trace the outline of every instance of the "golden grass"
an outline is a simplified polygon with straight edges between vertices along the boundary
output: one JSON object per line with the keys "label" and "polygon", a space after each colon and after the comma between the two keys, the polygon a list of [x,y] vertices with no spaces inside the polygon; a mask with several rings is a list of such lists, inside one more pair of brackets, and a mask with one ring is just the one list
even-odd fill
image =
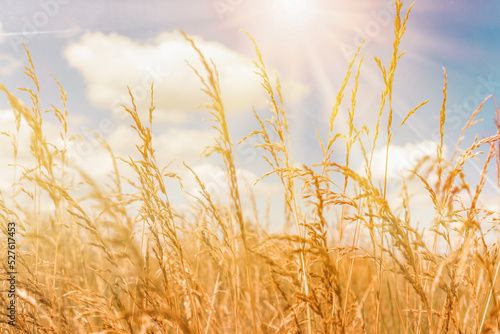
{"label": "golden grass", "polygon": [[[497,134],[474,142],[459,154],[464,132],[473,126],[486,100],[477,108],[462,130],[455,152],[448,158],[444,151],[447,79],[444,72],[443,100],[439,121],[440,139],[435,156],[426,156],[403,182],[400,191],[401,205],[389,202],[387,188],[389,147],[395,134],[427,100],[410,111],[394,132],[392,100],[397,63],[403,54],[398,51],[412,7],[402,19],[402,2],[397,0],[393,52],[388,69],[375,57],[384,80],[376,127],[355,127],[359,75],[364,58],[358,59],[362,46],[351,61],[331,113],[326,146],[318,136],[323,155],[316,164],[297,166],[293,160],[291,136],[279,80],[272,82],[255,40],[256,72],[268,97],[269,109],[267,116],[254,112],[260,128],[241,140],[259,136],[259,148],[270,169],[257,182],[274,173],[279,178],[284,191],[286,226],[282,234],[271,234],[259,220],[245,218],[242,205],[243,193],[238,186],[237,171],[239,162],[225,113],[216,65],[206,58],[190,37],[184,35],[200,58],[202,69],[193,68],[209,101],[207,107],[218,135],[205,153],[221,155],[227,178],[228,203],[217,203],[193,169],[185,165],[198,182],[199,192],[191,201],[193,216],[177,210],[170,204],[167,178],[183,182],[180,177],[157,163],[152,132],[154,111],[153,86],[147,123],[142,120],[131,93],[132,108],[124,107],[132,119],[132,127],[136,132],[138,158],[115,156],[111,147],[102,141],[115,166],[110,187],[103,187],[68,160],[67,151],[71,138],[67,125],[66,93],[59,81],[62,107],[50,110],[60,122],[62,145],[47,142],[43,131],[40,89],[31,55],[26,72],[36,89],[22,89],[33,103],[29,108],[1,84],[0,89],[8,98],[17,123],[13,133],[9,133],[13,149],[14,172],[10,204],[1,196],[2,231],[7,236],[6,221],[16,221],[19,227],[18,246],[17,319],[16,328],[7,325],[6,308],[2,306],[0,327],[3,333],[411,333],[498,333],[500,310],[498,295],[499,247],[497,229],[499,213],[480,207],[488,169],[494,161],[500,181],[500,115],[497,107]],[[419,183],[432,202],[434,217],[426,234],[411,217],[408,183]],[[385,178],[379,186],[373,177],[372,164],[385,112],[387,116]],[[21,119],[30,130],[34,166],[21,166],[18,159]],[[347,133],[337,132],[335,120],[350,84],[352,88]],[[482,147],[487,147],[478,184],[467,183],[464,167],[482,154]],[[358,149],[366,163],[363,175],[352,168],[350,158]],[[118,163],[123,163],[135,171],[135,178],[127,179],[119,174]],[[347,153],[344,160],[335,153],[335,142],[344,140]],[[82,198],[73,195],[79,181],[90,189]],[[41,206],[48,201],[56,209],[50,214],[42,214]],[[134,194],[123,193],[122,182],[130,183],[136,190]],[[2,242],[2,266],[6,268],[6,245]],[[7,293],[1,293],[2,305],[8,305]],[[22,204],[20,196],[28,197],[30,205]],[[340,175],[344,184],[334,183]],[[354,83],[349,82],[355,68]]]}

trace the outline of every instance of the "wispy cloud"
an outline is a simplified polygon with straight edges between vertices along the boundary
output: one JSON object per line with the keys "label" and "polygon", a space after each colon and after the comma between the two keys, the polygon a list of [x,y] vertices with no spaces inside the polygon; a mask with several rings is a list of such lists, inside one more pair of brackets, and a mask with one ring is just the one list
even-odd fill
{"label": "wispy cloud", "polygon": [[[72,43],[65,49],[64,54],[70,65],[81,73],[87,83],[87,95],[92,104],[103,109],[113,110],[117,115],[123,114],[122,104],[127,104],[130,99],[126,86],[127,84],[136,98],[140,109],[146,109],[149,105],[150,86],[153,82],[155,86],[155,104],[157,108],[157,120],[178,123],[184,120],[186,111],[193,111],[198,106],[209,102],[206,96],[201,90],[201,82],[186,62],[190,62],[195,68],[201,68],[196,54],[189,44],[184,40],[179,31],[160,34],[153,43],[140,43],[127,37],[116,34],[86,33],[78,42]],[[264,97],[252,60],[218,42],[207,41],[200,37],[193,38],[200,49],[218,65],[223,100],[227,112],[232,113],[250,109],[254,105],[261,105]],[[285,88],[289,88],[286,96],[290,99],[302,97],[308,91],[298,82],[288,82]]]}

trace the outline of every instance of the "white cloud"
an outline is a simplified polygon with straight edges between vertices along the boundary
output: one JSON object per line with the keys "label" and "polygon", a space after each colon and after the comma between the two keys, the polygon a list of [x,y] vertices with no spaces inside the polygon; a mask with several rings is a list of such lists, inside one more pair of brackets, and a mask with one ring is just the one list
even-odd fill
{"label": "white cloud", "polygon": [[200,155],[205,148],[214,144],[214,139],[217,134],[214,130],[205,130],[181,129],[172,127],[165,132],[157,136],[154,143],[157,153],[169,160],[176,159],[180,161],[199,159]]}
{"label": "white cloud", "polygon": [[7,76],[11,74],[22,66],[22,62],[14,57],[8,54],[0,54],[0,75],[3,76]]}
{"label": "white cloud", "polygon": [[[213,200],[224,204],[228,202],[229,189],[226,170],[221,167],[210,163],[204,162],[191,167],[203,183],[207,190],[211,195]],[[258,200],[266,199],[267,195],[276,196],[282,196],[283,191],[281,185],[271,183],[263,180],[256,184],[254,184],[259,177],[253,172],[244,168],[236,169],[236,174],[238,187],[244,208],[248,213],[251,209],[247,200],[247,190],[252,192]],[[183,180],[183,185],[188,193],[199,196],[200,188],[194,177],[190,171],[185,170],[180,173]],[[258,204],[263,206],[263,203]]]}
{"label": "white cloud", "polygon": [[[387,199],[394,213],[399,212],[402,218],[403,198],[401,194],[402,188],[402,176],[406,179],[408,193],[410,200],[409,205],[414,227],[419,221],[420,227],[430,228],[433,219],[435,210],[434,205],[428,192],[421,181],[417,178],[410,178],[411,174],[410,171],[415,170],[418,164],[426,157],[434,159],[436,155],[438,143],[429,140],[416,143],[409,143],[403,146],[393,144],[389,146],[389,151],[387,169]],[[375,186],[380,186],[384,183],[386,158],[386,149],[384,145],[374,151],[371,173]],[[434,185],[436,178],[435,173],[426,178],[430,185]],[[422,175],[422,171],[429,166],[429,162],[425,162],[417,172]],[[365,175],[364,166],[359,166],[356,171],[362,175]],[[447,148],[444,146],[444,154],[446,155]]]}
{"label": "white cloud", "polygon": [[[70,65],[82,74],[87,84],[87,93],[90,100],[95,106],[113,111],[118,114],[123,114],[120,104],[129,104],[129,98],[126,86],[128,85],[136,97],[139,108],[147,111],[150,101],[150,83],[155,82],[155,104],[158,110],[156,119],[178,123],[184,120],[186,111],[192,111],[198,106],[209,102],[209,98],[201,91],[201,82],[185,62],[187,61],[204,74],[199,58],[195,51],[178,31],[161,33],[153,43],[143,44],[126,37],[115,34],[106,35],[99,32],[85,34],[79,42],[72,43],[65,48],[64,54]],[[251,59],[232,50],[218,42],[206,41],[198,36],[194,36],[195,43],[208,58],[212,58],[218,69],[222,94],[227,113],[245,110],[262,103],[264,94]],[[304,96],[308,89],[296,82],[283,80],[290,100]]]}
{"label": "white cloud", "polygon": [[[29,211],[32,206],[33,201],[27,193],[18,190],[22,188],[27,192],[31,192],[35,189],[31,181],[23,179],[23,175],[36,166],[36,162],[31,151],[31,138],[32,132],[25,120],[21,118],[19,132],[16,131],[16,126],[14,113],[11,109],[0,110],[0,130],[2,133],[0,136],[0,159],[3,163],[0,166],[0,195],[6,204],[10,204],[13,196],[15,195],[16,205],[25,208]],[[43,123],[42,127],[44,137],[53,144],[60,145],[59,128],[55,125],[47,121]],[[48,215],[54,212],[54,205],[44,193],[40,205],[42,215]],[[18,152],[16,161],[14,159],[14,136],[16,136]],[[17,214],[22,214],[20,209]]]}
{"label": "white cloud", "polygon": [[[184,160],[195,170],[214,196],[213,200],[223,204],[227,204],[227,183],[224,170],[211,163],[209,159],[199,162],[200,154],[205,146],[213,144],[213,139],[216,133],[214,129],[206,130],[184,129],[176,127],[171,127],[161,132],[153,127],[153,144],[156,151],[158,165],[162,167],[175,158],[177,162],[168,168],[166,172],[174,172],[181,176],[185,188],[195,195],[200,190],[192,175],[182,164]],[[86,173],[95,184],[102,188],[112,185],[113,180],[110,176],[113,171],[112,159],[109,153],[100,145],[99,141],[77,129],[69,128],[70,135],[77,133],[82,134],[83,141],[70,141],[67,146],[67,154],[73,166]],[[31,128],[22,120],[19,135],[19,149],[17,173],[15,179],[10,139],[6,136],[0,135],[0,160],[7,162],[0,167],[0,196],[9,201],[13,193],[12,185],[14,181],[19,181],[24,168],[33,168],[36,162],[30,151]],[[237,174],[244,212],[250,216],[252,212],[247,197],[243,177],[247,180],[258,201],[266,200],[268,194],[282,198],[279,186],[263,181],[255,186],[253,185],[258,176],[252,172],[244,169],[238,170]],[[134,130],[126,126],[116,126],[115,130],[104,136],[116,155],[125,157],[130,155],[138,159],[136,144],[140,144],[140,140]],[[65,168],[66,185],[72,189],[69,193],[76,198],[87,195],[92,190],[86,180],[73,168]],[[60,148],[64,147],[60,136],[60,125],[46,121],[43,123],[45,139]],[[0,131],[15,132],[15,120],[12,110],[0,110]],[[173,183],[168,188],[169,196],[176,206],[190,201],[185,201],[179,187]],[[136,174],[125,163],[118,161],[119,174],[136,182]],[[53,204],[47,193],[42,192],[42,204],[44,212],[48,215],[54,212]],[[32,202],[28,195],[19,192],[15,201],[23,207],[29,208]],[[136,191],[126,181],[121,184],[125,194]],[[30,192],[34,186],[27,180],[23,180],[22,187]]]}
{"label": "white cloud", "polygon": [[[184,129],[176,127],[171,127],[156,135],[153,127],[153,138],[152,143],[158,163],[167,163],[172,160],[185,161],[191,162],[199,159],[201,154],[205,147],[213,144],[216,134],[215,130],[206,130]],[[130,155],[134,156],[137,150],[135,145],[140,144],[140,139],[137,133],[130,126],[118,126],[110,135],[106,137],[106,140],[117,155],[126,156]]]}
{"label": "white cloud", "polygon": [[[175,159],[174,163],[170,165],[166,171],[176,173],[182,180],[183,187],[188,193],[199,196],[200,186],[195,180],[193,174],[183,165],[184,161],[194,170],[211,194],[214,202],[224,205],[228,203],[228,187],[226,174],[221,161],[219,166],[213,163],[210,159],[199,161],[200,154],[207,145],[212,145],[216,130],[199,130],[170,127],[161,133],[153,135],[153,144],[157,163],[160,168]],[[108,153],[99,144],[93,144],[89,138],[85,138],[86,149],[76,142],[70,151],[78,154],[77,166],[90,175],[96,183],[101,185],[110,184],[109,174],[112,170],[112,161]],[[282,198],[282,190],[280,184],[274,184],[264,180],[255,185],[258,176],[250,170],[238,169],[237,173],[238,185],[245,215],[250,216],[252,212],[247,196],[245,180],[262,208],[268,195]],[[136,159],[140,159],[135,145],[140,144],[140,139],[133,129],[127,126],[119,126],[105,138],[116,155],[124,157],[130,156]],[[168,188],[169,198],[176,206],[189,204],[192,199],[188,196],[183,196],[175,180]],[[136,180],[136,173],[124,163],[119,162],[118,167],[121,175],[132,180]],[[135,190],[124,183],[124,192],[131,192]]]}
{"label": "white cloud", "polygon": [[[424,157],[429,157],[434,158],[437,151],[437,143],[433,141],[423,141],[416,143],[409,143],[403,146],[395,145],[394,144],[390,145],[389,149],[387,169],[388,179],[396,181],[401,179],[401,175],[408,176],[411,170],[413,170]],[[385,175],[386,153],[386,149],[385,146],[375,150],[372,163],[372,175],[375,180],[383,180]],[[361,166],[358,171],[364,172],[364,170]],[[444,154],[446,154],[446,146],[444,149]]]}
{"label": "white cloud", "polygon": [[[32,131],[23,117],[21,120],[18,134],[16,134],[16,128],[14,112],[8,108],[4,110],[0,110],[0,130],[2,133],[0,136],[0,160],[4,161],[13,162],[13,147],[9,135],[17,135],[18,145],[18,151],[17,155],[18,163],[23,164],[30,164],[33,158],[30,147],[31,143],[31,137]],[[48,121],[44,121],[42,124],[43,136],[47,141],[59,146],[61,143],[60,135],[61,127]]]}

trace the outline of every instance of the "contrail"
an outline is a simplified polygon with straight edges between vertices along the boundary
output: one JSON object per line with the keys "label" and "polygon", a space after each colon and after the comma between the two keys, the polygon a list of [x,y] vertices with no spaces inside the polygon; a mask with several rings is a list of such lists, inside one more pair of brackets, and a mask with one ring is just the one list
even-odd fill
{"label": "contrail", "polygon": [[49,34],[63,33],[72,32],[78,32],[87,31],[85,30],[78,29],[76,30],[53,30],[41,31],[21,32],[4,32],[0,33],[0,37],[5,36],[23,36],[30,35]]}

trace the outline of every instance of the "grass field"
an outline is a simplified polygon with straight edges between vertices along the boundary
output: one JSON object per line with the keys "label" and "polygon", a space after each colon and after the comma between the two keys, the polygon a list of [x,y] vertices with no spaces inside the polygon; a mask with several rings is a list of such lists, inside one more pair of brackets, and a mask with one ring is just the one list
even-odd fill
{"label": "grass field", "polygon": [[[207,96],[210,124],[218,131],[214,143],[204,154],[218,156],[225,167],[227,202],[216,200],[190,166],[184,165],[198,181],[198,192],[189,195],[190,212],[179,210],[170,202],[169,183],[184,181],[156,160],[152,129],[154,121],[154,86],[151,91],[151,106],[148,112],[125,107],[137,136],[137,158],[115,156],[113,148],[102,142],[116,166],[105,187],[68,160],[67,148],[74,139],[67,126],[66,93],[60,83],[61,99],[47,115],[41,107],[39,83],[35,72],[36,56],[25,69],[31,88],[18,92],[32,101],[29,107],[1,84],[0,89],[9,100],[18,127],[9,131],[13,153],[11,163],[13,172],[11,193],[1,195],[2,251],[1,333],[410,333],[499,333],[500,302],[497,281],[499,266],[498,227],[499,213],[482,206],[489,168],[497,171],[496,185],[500,182],[500,121],[497,107],[497,133],[465,144],[462,133],[473,130],[482,103],[464,125],[454,152],[444,150],[447,79],[444,71],[443,101],[438,125],[440,136],[435,152],[424,157],[413,171],[403,175],[398,190],[399,202],[389,201],[388,179],[389,149],[397,130],[404,128],[425,101],[411,109],[401,123],[393,121],[394,80],[402,52],[399,48],[411,9],[402,13],[402,3],[397,0],[392,57],[388,65],[376,59],[386,84],[377,107],[378,123],[355,128],[356,102],[364,98],[358,95],[358,82],[364,60],[362,45],[350,63],[330,116],[328,137],[317,139],[323,153],[313,165],[297,164],[293,158],[290,133],[280,83],[271,79],[255,40],[255,69],[268,96],[269,111],[262,114],[254,112],[260,127],[248,135],[259,137],[258,149],[269,168],[265,176],[278,177],[284,192],[283,233],[271,233],[266,222],[244,212],[242,202],[258,203],[252,197],[253,180],[246,180],[249,187],[241,187],[236,141],[231,136],[224,109],[216,66],[203,54],[186,34],[185,39],[199,55],[202,67],[193,67]],[[16,222],[16,327],[9,326],[7,258],[8,222]],[[411,195],[406,184],[417,183],[433,204],[428,209],[434,218],[423,227],[414,222],[410,211]],[[19,132],[30,131],[30,150],[36,164],[27,166],[18,163]],[[386,151],[385,178],[380,183],[372,177],[374,151],[381,148]],[[55,116],[60,126],[60,142],[48,143],[42,122],[45,116]],[[336,115],[347,105],[349,128],[345,133],[337,133]],[[464,171],[472,159],[482,167],[481,174],[471,179]],[[365,164],[363,173],[351,166],[352,155],[361,156]],[[134,171],[134,178],[121,176],[119,164]],[[334,151],[338,144],[345,147],[345,156]],[[125,185],[133,187],[134,193],[123,191]]]}

